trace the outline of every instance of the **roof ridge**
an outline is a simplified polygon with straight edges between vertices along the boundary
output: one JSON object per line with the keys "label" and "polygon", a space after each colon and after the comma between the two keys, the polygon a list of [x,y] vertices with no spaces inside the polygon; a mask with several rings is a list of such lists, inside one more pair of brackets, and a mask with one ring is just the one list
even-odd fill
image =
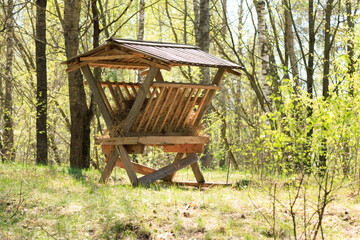
{"label": "roof ridge", "polygon": [[200,49],[198,46],[192,45],[175,43],[163,42],[154,41],[142,40],[124,39],[116,38],[111,37],[106,40],[107,42],[111,42],[127,44],[146,45],[152,46],[167,47],[186,48],[196,49]]}

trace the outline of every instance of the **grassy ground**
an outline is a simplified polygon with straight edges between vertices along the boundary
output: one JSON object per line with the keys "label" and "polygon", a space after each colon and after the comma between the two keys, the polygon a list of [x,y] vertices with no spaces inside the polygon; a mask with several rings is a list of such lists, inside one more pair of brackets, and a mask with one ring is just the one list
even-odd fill
{"label": "grassy ground", "polygon": [[[288,208],[289,187],[284,180],[277,180],[276,204],[270,193],[274,182],[272,184],[254,179],[240,173],[230,173],[230,183],[243,179],[251,180],[250,185],[236,188],[214,188],[201,190],[194,188],[170,187],[158,184],[148,188],[131,188],[123,170],[117,169],[108,185],[101,185],[97,183],[100,173],[94,170],[81,172],[59,167],[41,167],[30,165],[0,164],[0,239],[266,239],[276,237],[284,239],[294,239],[293,226]],[[325,212],[323,232],[325,239],[360,239],[360,198],[349,185],[340,190],[333,196],[333,200]],[[308,203],[307,217],[315,211],[316,189],[310,187],[305,194],[306,198],[300,201],[296,208],[298,216],[298,238],[305,238],[301,225],[304,214],[302,208],[304,200]],[[211,181],[226,182],[226,171],[207,171],[204,176]],[[190,171],[183,171],[178,176],[179,180],[193,179]],[[308,227],[307,237],[311,234],[311,228]]]}

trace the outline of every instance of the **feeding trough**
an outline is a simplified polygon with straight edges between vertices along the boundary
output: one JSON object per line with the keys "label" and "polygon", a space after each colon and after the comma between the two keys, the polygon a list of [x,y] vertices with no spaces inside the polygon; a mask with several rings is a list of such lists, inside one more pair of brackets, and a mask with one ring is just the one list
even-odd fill
{"label": "feeding trough", "polygon": [[[212,185],[206,182],[198,165],[199,157],[195,154],[203,152],[205,144],[209,143],[209,137],[199,135],[202,120],[217,90],[221,89],[219,85],[226,71],[238,75],[240,74],[235,69],[240,69],[238,65],[211,55],[202,51],[196,46],[168,43],[129,40],[109,38],[104,45],[70,59],[65,62],[68,66],[67,72],[81,69],[91,91],[108,128],[110,136],[104,136],[96,139],[95,143],[101,145],[104,153],[108,155],[106,165],[101,177],[101,182],[107,182],[115,165],[125,169],[131,182],[135,186],[140,185],[148,185],[160,179],[165,181],[172,182],[177,171],[190,165],[196,178],[197,183],[188,183],[193,186]],[[218,69],[211,84],[197,84],[166,82],[163,77],[161,71],[165,70],[170,71],[172,67],[189,66],[210,67]],[[131,161],[128,154],[142,154],[145,146],[161,146],[164,152],[173,152],[177,153],[173,163],[157,170]],[[106,68],[143,70],[146,79],[141,83],[97,81],[94,77],[90,68]],[[138,179],[137,173],[144,175]]]}

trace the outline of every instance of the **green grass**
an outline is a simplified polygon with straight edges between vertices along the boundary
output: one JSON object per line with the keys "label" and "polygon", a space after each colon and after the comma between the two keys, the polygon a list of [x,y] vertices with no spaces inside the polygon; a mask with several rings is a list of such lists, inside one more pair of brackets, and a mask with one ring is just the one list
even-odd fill
{"label": "green grass", "polygon": [[[0,239],[269,239],[273,238],[272,221],[273,211],[272,198],[269,193],[270,183],[253,178],[249,174],[231,173],[229,181],[233,183],[240,180],[251,180],[249,184],[238,188],[215,188],[203,189],[169,186],[159,184],[146,188],[131,188],[123,170],[117,169],[112,176],[108,185],[97,184],[100,173],[94,170],[86,171],[77,171],[62,167],[43,167],[30,165],[24,166],[13,164],[0,164]],[[356,239],[360,234],[360,197],[349,187],[340,190],[326,211],[323,230],[326,239]],[[276,204],[276,234],[278,238],[286,239],[293,238],[292,223],[289,213],[286,209],[289,188],[284,179],[277,179],[279,203]],[[226,182],[226,172],[219,170],[205,171],[204,175],[209,181]],[[188,169],[178,174],[177,178],[182,181],[193,180],[192,174]],[[315,188],[308,188],[309,201],[316,201]],[[301,201],[299,200],[298,211],[299,216],[304,215],[301,211]],[[301,219],[299,218],[299,231],[301,231]]]}

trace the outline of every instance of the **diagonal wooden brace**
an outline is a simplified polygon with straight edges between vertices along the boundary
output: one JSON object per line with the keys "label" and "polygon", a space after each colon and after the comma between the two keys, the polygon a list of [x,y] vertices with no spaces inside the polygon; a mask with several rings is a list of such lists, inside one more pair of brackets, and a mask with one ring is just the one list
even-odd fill
{"label": "diagonal wooden brace", "polygon": [[139,179],[141,185],[146,186],[156,181],[172,174],[175,172],[180,170],[191,164],[195,163],[200,160],[196,154],[193,154],[189,156],[171,164],[156,171],[140,178]]}

